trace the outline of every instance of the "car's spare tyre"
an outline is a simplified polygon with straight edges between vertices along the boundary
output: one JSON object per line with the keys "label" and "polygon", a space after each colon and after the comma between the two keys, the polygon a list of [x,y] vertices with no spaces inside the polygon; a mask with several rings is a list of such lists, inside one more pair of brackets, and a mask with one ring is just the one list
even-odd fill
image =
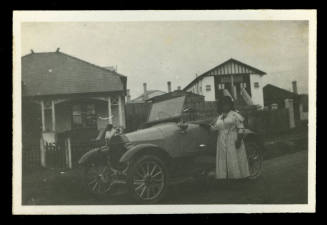
{"label": "car's spare tyre", "polygon": [[247,156],[249,166],[250,174],[249,179],[255,179],[259,177],[261,175],[262,171],[262,165],[263,161],[262,150],[260,147],[260,145],[253,141],[247,141],[246,140],[245,145]]}
{"label": "car's spare tyre", "polygon": [[166,166],[164,162],[159,156],[146,154],[138,157],[132,160],[129,167],[127,174],[127,180],[128,184],[129,192],[136,202],[146,204],[152,204],[157,202],[162,199],[167,189],[167,185],[168,175]]}

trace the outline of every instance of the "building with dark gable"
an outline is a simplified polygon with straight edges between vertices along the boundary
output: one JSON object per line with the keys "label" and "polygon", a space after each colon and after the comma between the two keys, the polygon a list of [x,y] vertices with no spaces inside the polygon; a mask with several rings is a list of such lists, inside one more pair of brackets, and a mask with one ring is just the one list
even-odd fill
{"label": "building with dark gable", "polygon": [[289,91],[273,85],[268,83],[263,89],[264,97],[264,103],[265,107],[271,110],[282,108],[289,108],[290,103],[294,113],[294,125],[296,126],[303,122],[308,122],[308,94],[298,94],[297,89],[297,85],[296,80],[292,82],[293,91]]}
{"label": "building with dark gable", "polygon": [[[55,52],[51,52],[31,53],[22,57],[22,103],[23,149],[34,149],[39,145],[41,152],[41,160],[43,166],[47,166],[46,152],[47,146],[53,146],[58,149],[59,144],[62,143],[61,150],[66,162],[66,166],[71,167],[71,162],[77,159],[72,159],[73,151],[70,135],[62,135],[77,131],[84,135],[80,135],[81,138],[88,139],[97,134],[98,130],[105,127],[109,122],[118,127],[125,128],[125,101],[127,77],[116,72],[90,63],[59,51],[59,49]],[[64,140],[60,137],[65,137]]]}

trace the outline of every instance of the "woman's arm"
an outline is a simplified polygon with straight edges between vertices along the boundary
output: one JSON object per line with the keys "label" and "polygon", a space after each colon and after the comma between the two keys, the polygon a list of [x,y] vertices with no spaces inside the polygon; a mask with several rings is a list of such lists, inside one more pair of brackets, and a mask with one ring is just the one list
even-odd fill
{"label": "woman's arm", "polygon": [[219,117],[217,118],[212,122],[209,124],[210,128],[210,131],[217,131],[218,129],[217,125],[216,124]]}

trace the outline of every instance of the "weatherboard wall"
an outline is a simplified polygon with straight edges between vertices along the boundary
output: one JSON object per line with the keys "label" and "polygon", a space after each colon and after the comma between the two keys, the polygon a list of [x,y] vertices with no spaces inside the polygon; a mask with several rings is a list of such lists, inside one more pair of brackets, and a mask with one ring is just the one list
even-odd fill
{"label": "weatherboard wall", "polygon": [[250,76],[251,94],[251,98],[254,104],[257,105],[264,106],[264,102],[263,91],[262,77],[260,75],[256,74],[251,74]]}

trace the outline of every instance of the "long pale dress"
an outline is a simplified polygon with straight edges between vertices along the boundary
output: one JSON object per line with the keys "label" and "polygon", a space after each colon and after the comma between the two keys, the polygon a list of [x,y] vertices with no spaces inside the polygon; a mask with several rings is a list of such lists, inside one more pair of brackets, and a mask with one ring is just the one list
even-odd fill
{"label": "long pale dress", "polygon": [[235,145],[235,141],[237,140],[237,136],[240,129],[244,129],[243,121],[244,121],[243,117],[238,113],[234,111],[230,111],[225,115],[220,115],[214,125],[214,129],[218,130],[217,146],[216,163],[216,179],[223,179],[227,178],[234,179],[245,178],[250,175],[247,157],[243,140],[241,146],[237,149]]}

